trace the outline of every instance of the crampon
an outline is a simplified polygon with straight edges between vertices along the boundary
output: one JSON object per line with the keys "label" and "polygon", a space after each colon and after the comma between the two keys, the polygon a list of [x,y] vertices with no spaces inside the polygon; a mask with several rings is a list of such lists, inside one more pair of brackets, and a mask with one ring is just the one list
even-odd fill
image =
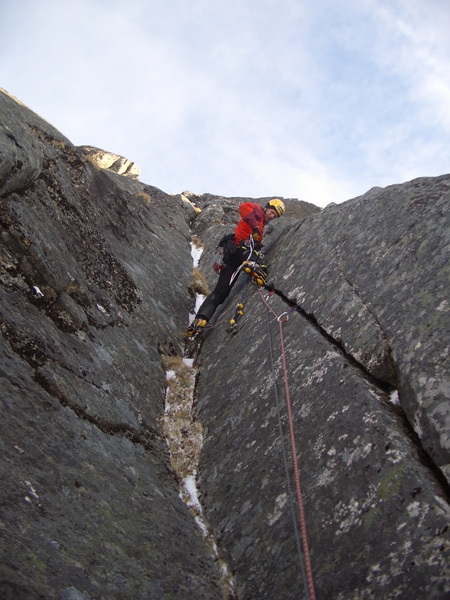
{"label": "crampon", "polygon": [[239,301],[235,308],[234,314],[233,315],[229,322],[230,327],[229,329],[230,333],[236,333],[239,327],[237,322],[244,313],[244,305],[242,301]]}
{"label": "crampon", "polygon": [[201,335],[205,328],[207,324],[207,319],[196,318],[190,325],[186,331],[182,334],[185,339],[193,338]]}

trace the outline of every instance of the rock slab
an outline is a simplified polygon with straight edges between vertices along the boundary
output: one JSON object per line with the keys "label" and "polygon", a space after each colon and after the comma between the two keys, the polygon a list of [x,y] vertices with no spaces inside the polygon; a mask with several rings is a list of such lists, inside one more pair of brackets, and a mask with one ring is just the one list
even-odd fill
{"label": "rock slab", "polygon": [[[227,334],[226,324],[240,295],[241,284],[217,318],[217,325],[207,332],[198,362],[200,372],[197,411],[206,433],[199,480],[205,512],[236,576],[239,599],[308,597],[294,463],[299,471],[313,577],[318,598],[348,599],[375,598],[443,598],[450,591],[448,450],[449,366],[449,289],[450,175],[372,190],[361,197],[311,215],[300,222],[288,219],[272,222],[267,235],[269,274],[277,294],[266,297],[252,286],[245,291],[243,324],[236,335]],[[204,231],[205,240],[215,233],[215,225]],[[294,432],[296,456],[292,455],[291,425]],[[291,404],[292,420],[288,419],[288,396]]]}
{"label": "rock slab", "polygon": [[187,325],[190,299],[187,290],[192,274],[189,222],[195,212],[188,204],[157,189],[95,167],[82,152],[39,117],[5,93],[0,93],[0,138],[2,146],[0,215],[1,219],[0,272],[1,284],[1,407],[0,596],[6,600],[142,599],[221,598],[220,572],[188,508],[179,498],[179,486],[171,467],[160,420],[164,410],[166,376],[161,357],[182,352],[181,330]]}

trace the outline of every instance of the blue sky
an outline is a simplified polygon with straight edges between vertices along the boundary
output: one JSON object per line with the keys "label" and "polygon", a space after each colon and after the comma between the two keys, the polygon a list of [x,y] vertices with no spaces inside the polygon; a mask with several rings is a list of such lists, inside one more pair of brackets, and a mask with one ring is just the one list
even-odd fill
{"label": "blue sky", "polygon": [[92,145],[128,157],[141,168],[141,180],[169,193],[190,192],[253,197],[276,195],[299,198],[321,206],[355,197],[375,186],[385,186],[423,176],[434,176],[450,172],[450,4],[448,0],[224,0],[79,0],[67,3],[56,0],[3,0],[0,27],[0,85],[56,127],[76,145]]}

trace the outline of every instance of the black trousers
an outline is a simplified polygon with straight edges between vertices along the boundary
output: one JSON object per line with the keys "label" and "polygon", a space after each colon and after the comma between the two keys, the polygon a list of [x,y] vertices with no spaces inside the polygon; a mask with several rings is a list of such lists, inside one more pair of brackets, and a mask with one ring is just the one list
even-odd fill
{"label": "black trousers", "polygon": [[218,306],[224,302],[238,278],[237,275],[231,283],[232,276],[245,260],[255,260],[256,256],[249,256],[252,254],[250,249],[245,247],[238,247],[235,253],[224,260],[224,267],[221,271],[216,285],[214,289],[206,298],[200,307],[195,318],[203,318],[208,320],[212,317]]}

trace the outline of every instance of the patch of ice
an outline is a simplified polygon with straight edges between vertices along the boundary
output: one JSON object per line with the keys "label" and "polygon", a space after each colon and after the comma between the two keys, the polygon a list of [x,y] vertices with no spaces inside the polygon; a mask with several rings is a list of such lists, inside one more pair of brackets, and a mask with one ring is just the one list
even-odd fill
{"label": "patch of ice", "polygon": [[[175,370],[166,371],[166,380],[175,379],[175,383],[168,383],[166,391],[165,413],[163,421],[163,425],[171,457],[171,462],[174,469],[179,475],[181,480],[179,497],[187,506],[193,514],[195,521],[201,532],[205,543],[212,552],[222,571],[222,583],[225,589],[229,591],[228,598],[235,598],[233,579],[228,567],[220,557],[212,534],[204,520],[202,507],[199,501],[196,482],[196,466],[203,439],[200,426],[189,415],[192,411],[192,407],[196,376],[196,371],[193,365],[194,359],[183,357],[182,362],[190,369],[188,378],[181,370],[182,376]],[[189,426],[190,430],[188,437],[179,435],[181,431],[180,422],[186,427],[186,419],[192,419]]]}

